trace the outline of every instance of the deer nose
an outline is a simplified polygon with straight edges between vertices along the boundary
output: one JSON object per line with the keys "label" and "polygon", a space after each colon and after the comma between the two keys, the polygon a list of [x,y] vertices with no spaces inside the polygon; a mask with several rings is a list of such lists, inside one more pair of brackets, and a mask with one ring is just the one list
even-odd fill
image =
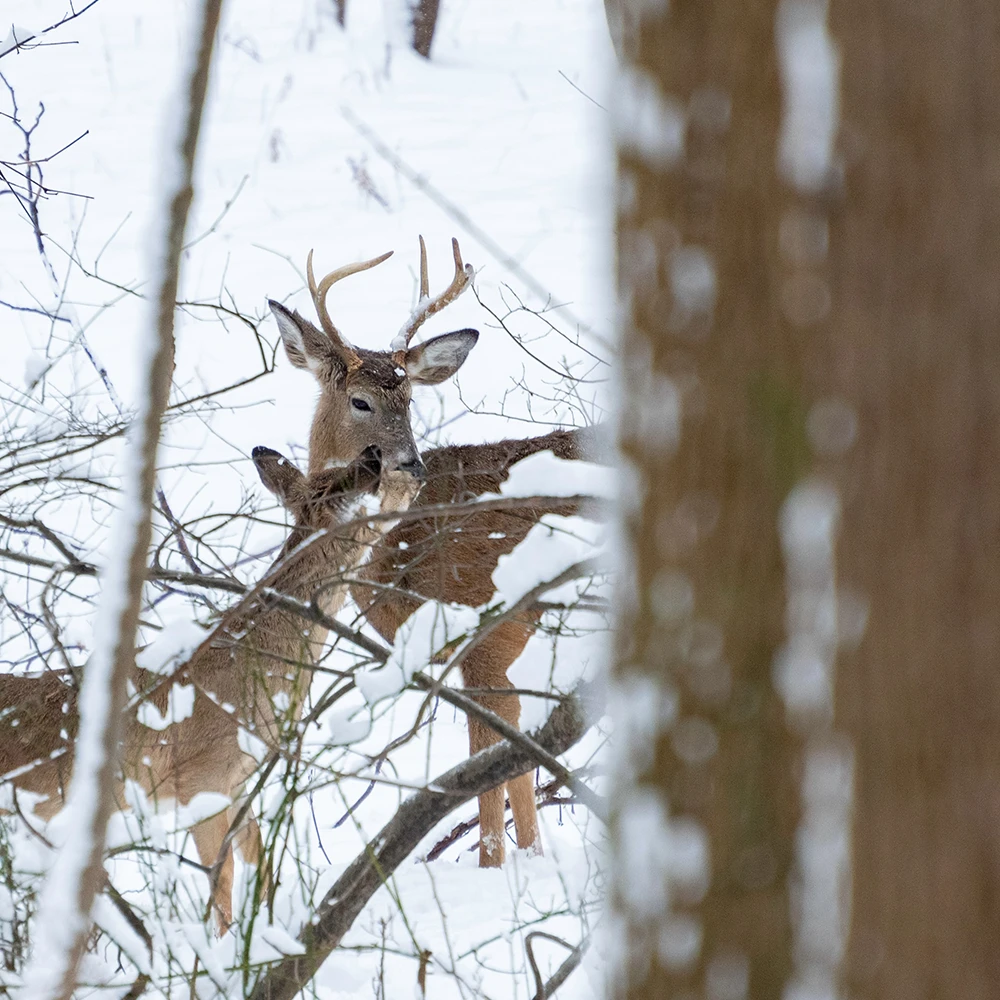
{"label": "deer nose", "polygon": [[409,474],[418,480],[423,481],[426,477],[426,467],[418,456],[408,461],[400,463],[397,468]]}

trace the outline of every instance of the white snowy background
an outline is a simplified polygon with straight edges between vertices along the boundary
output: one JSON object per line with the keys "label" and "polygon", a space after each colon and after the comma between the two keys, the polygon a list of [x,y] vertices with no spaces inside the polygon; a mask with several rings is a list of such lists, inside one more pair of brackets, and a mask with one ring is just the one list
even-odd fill
{"label": "white snowy background", "polygon": [[[219,305],[258,318],[269,358],[278,336],[264,301],[271,296],[313,315],[304,286],[305,253],[314,247],[319,271],[395,249],[389,262],[339,284],[330,295],[331,315],[359,347],[386,348],[416,300],[417,234],[428,242],[432,294],[451,278],[450,238],[458,235],[484,305],[503,316],[517,301],[546,314],[552,325],[527,312],[510,318],[528,353],[468,294],[428,323],[421,336],[472,325],[482,337],[457,378],[439,390],[417,390],[413,428],[425,445],[527,436],[602,420],[612,323],[610,240],[612,163],[605,101],[613,61],[601,0],[444,0],[429,63],[407,49],[397,3],[349,0],[346,31],[326,0],[229,0],[217,52],[179,298],[198,305],[179,311],[175,403],[260,372],[261,350],[247,326],[206,306]],[[54,433],[73,426],[73,406],[112,414],[116,406],[81,349],[81,329],[127,410],[134,405],[143,293],[166,102],[173,100],[189,5],[102,0],[45,40],[49,44],[0,59],[25,121],[46,105],[32,151],[45,157],[86,131],[87,135],[44,168],[49,186],[89,197],[53,196],[39,206],[56,285],[42,264],[30,225],[12,195],[0,195],[0,302],[60,312],[68,324],[0,305],[7,434]],[[530,997],[536,988],[525,961],[524,936],[541,929],[575,944],[598,922],[603,852],[601,826],[581,808],[540,811],[545,858],[513,852],[502,871],[476,869],[475,832],[432,863],[405,862],[313,981],[319,996],[413,996],[420,950],[432,951],[427,991],[434,996]],[[345,751],[329,751],[325,766],[362,777],[324,783],[297,804],[271,925],[216,940],[203,920],[206,881],[168,856],[121,855],[111,873],[157,938],[154,987],[179,996],[197,953],[199,995],[239,995],[241,979],[232,966],[279,957],[291,944],[309,909],[407,793],[467,754],[465,718],[442,703],[431,725],[391,757],[374,792],[338,827],[333,826],[368,786],[363,759],[411,727],[423,697],[410,694],[375,706],[372,731]],[[276,371],[166,425],[160,481],[178,517],[224,520],[251,495],[271,505],[248,457],[255,444],[277,448],[303,464],[316,387],[278,351]],[[510,674],[517,686],[564,690],[598,670],[603,650],[598,616],[578,615],[558,642],[539,632]],[[104,902],[96,913],[110,936],[83,969],[98,996],[134,978],[133,967],[119,968],[118,944],[134,955],[143,950]],[[109,840],[126,845],[139,838],[194,854],[190,840],[169,832],[191,824],[199,812],[153,814],[138,800],[133,815],[113,820]],[[249,582],[284,535],[280,510],[261,523],[236,522],[213,539],[223,557],[242,549],[263,557],[240,568]],[[107,511],[84,505],[45,510],[47,520],[80,541],[82,557],[100,563]],[[159,640],[160,651],[190,640],[195,605],[177,597],[159,604],[142,641]],[[309,735],[311,748],[364,735],[371,715],[359,694]],[[64,15],[63,3],[45,0],[2,7],[2,23],[37,30]],[[599,955],[593,949],[559,996],[590,997],[601,991]],[[22,831],[14,833],[18,865],[41,872],[49,853]],[[82,604],[66,631],[84,663],[91,642],[91,609]],[[358,123],[444,198],[447,206],[381,156]],[[536,953],[544,976],[567,956],[560,946],[537,940]],[[12,159],[21,147],[16,130],[0,119],[0,158]],[[419,856],[476,809],[471,802],[426,839]],[[521,726],[540,725],[548,705],[525,698]],[[521,558],[523,593],[538,579],[540,554]],[[586,765],[601,743],[595,733],[570,756],[574,766]],[[99,473],[113,480],[118,444],[111,443]],[[525,476],[525,490],[546,482],[551,466]],[[69,457],[58,468],[62,474],[93,474]],[[17,626],[2,621],[7,663]],[[508,571],[503,591],[516,597],[517,577]],[[26,584],[4,577],[4,585],[26,597]],[[563,368],[585,381],[570,383],[552,373]],[[47,832],[56,841],[67,834],[55,819]],[[570,524],[585,539],[594,538],[592,526]]]}

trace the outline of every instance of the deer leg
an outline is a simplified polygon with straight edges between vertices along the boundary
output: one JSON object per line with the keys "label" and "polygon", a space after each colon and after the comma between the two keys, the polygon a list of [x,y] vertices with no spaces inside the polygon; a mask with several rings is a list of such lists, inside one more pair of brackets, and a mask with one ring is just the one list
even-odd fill
{"label": "deer leg", "polygon": [[[538,856],[543,853],[539,835],[535,791],[535,774],[533,769],[507,782],[506,788],[515,825],[517,847],[521,849],[529,849]],[[494,710],[503,718],[514,726],[519,726],[520,702],[518,695],[505,695],[497,698],[498,705]],[[499,686],[509,688],[513,686],[504,675],[504,683]]]}
{"label": "deer leg", "polygon": [[543,851],[538,828],[537,811],[535,792],[535,772],[533,770],[507,782],[507,790],[515,825],[517,843],[518,849],[527,849],[536,855],[543,855]]}
{"label": "deer leg", "polygon": [[[505,795],[506,785],[502,784],[479,795],[480,843],[479,866],[484,868],[489,867],[501,867],[505,858]],[[468,721],[470,756],[499,741],[501,737],[493,730],[479,721],[470,717]],[[477,702],[483,703],[485,699],[477,696]]]}
{"label": "deer leg", "polygon": [[246,864],[256,869],[259,874],[259,882],[261,899],[265,897],[270,889],[271,879],[270,868],[265,857],[263,844],[259,826],[251,808],[247,813],[242,826],[234,839],[235,844]]}
{"label": "deer leg", "polygon": [[[507,669],[520,654],[533,630],[533,625],[512,621],[499,626],[482,644],[474,649],[462,664],[463,681],[468,688],[496,688],[497,694],[476,695],[475,700],[514,726],[519,725],[520,703],[518,695],[501,693],[513,687],[506,674]],[[519,848],[531,848],[537,853],[542,853],[538,831],[532,771],[479,796],[481,842],[480,846],[480,867],[500,867],[505,857],[504,831],[505,792],[509,792]],[[496,731],[478,720],[469,718],[470,754],[474,753],[503,739]]]}
{"label": "deer leg", "polygon": [[[209,870],[214,866],[219,856],[223,841],[230,825],[229,810],[226,809],[194,826],[191,831],[201,864]],[[219,936],[223,935],[232,923],[232,896],[234,873],[233,853],[230,846],[226,851],[213,897],[213,901]]]}

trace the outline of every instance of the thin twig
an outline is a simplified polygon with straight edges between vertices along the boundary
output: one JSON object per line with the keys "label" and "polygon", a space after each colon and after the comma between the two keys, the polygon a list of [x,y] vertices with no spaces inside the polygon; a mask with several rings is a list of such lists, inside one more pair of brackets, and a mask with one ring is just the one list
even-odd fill
{"label": "thin twig", "polygon": [[[548,1000],[578,966],[590,943],[589,935],[584,937],[578,945],[573,946],[564,940],[546,932],[535,931],[528,934],[525,939],[525,947],[537,986],[536,992],[532,1000]],[[543,982],[532,950],[532,940],[538,936],[554,942],[569,950],[570,954],[548,981]]]}
{"label": "thin twig", "polygon": [[85,6],[78,10],[73,9],[60,20],[37,33],[32,33],[24,38],[15,38],[12,47],[0,53],[0,58],[13,52],[17,52],[28,47],[35,39],[56,29],[80,16],[96,4],[99,0],[91,0]]}
{"label": "thin twig", "polygon": [[[503,740],[435,779],[428,788],[406,799],[394,816],[337,879],[297,938],[305,946],[303,955],[288,956],[269,970],[258,982],[250,994],[250,1000],[289,1000],[308,984],[325,959],[339,943],[369,900],[433,827],[463,802],[520,774],[531,760],[520,747]],[[585,702],[592,698],[591,687],[582,684],[575,696],[568,698],[553,711],[545,725],[530,738],[551,755],[563,753],[580,740],[587,729]]]}
{"label": "thin twig", "polygon": [[[514,275],[545,303],[556,301],[550,292],[510,254],[501,247],[462,210],[426,179],[403,160],[365,123],[348,107],[342,106],[340,110],[343,117],[372,147],[378,155],[387,162],[471,235],[496,260]],[[577,316],[565,305],[555,306],[578,330],[592,338],[608,351],[613,347],[608,340]]]}

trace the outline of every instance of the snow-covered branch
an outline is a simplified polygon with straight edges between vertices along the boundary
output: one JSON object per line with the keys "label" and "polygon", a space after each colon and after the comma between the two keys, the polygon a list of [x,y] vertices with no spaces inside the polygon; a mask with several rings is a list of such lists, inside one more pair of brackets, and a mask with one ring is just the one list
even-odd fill
{"label": "snow-covered branch", "polygon": [[174,311],[185,228],[193,195],[192,178],[215,37],[223,0],[204,0],[195,21],[199,33],[184,75],[185,100],[179,103],[183,113],[171,127],[168,143],[163,212],[156,246],[153,311],[143,346],[141,402],[125,457],[124,488],[114,538],[118,542],[104,575],[95,646],[80,694],[80,726],[73,779],[67,805],[73,837],[62,847],[43,889],[34,939],[36,950],[25,974],[24,997],[34,1000],[51,997],[68,998],[75,988],[76,972],[89,933],[91,904],[105,880],[103,861],[105,830],[114,805],[113,792],[128,674],[134,662],[134,648],[151,534],[151,513],[161,421],[167,406],[174,361]]}
{"label": "snow-covered branch", "polygon": [[[422,838],[443,818],[466,801],[524,772],[534,764],[529,752],[506,740],[490,747],[434,780],[427,788],[410,797],[350,865],[323,898],[313,921],[307,924],[298,937],[305,950],[303,955],[287,957],[262,978],[250,994],[251,1000],[289,1000],[306,985],[352,925],[369,899],[416,847]],[[592,717],[592,686],[584,684],[553,711],[545,725],[530,738],[548,753],[558,756],[576,744],[585,735]]]}

